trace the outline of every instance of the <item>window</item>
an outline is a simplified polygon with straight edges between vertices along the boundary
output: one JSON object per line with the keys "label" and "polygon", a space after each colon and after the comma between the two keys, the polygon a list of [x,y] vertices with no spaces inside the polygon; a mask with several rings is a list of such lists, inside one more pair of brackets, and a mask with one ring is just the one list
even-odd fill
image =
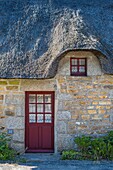
{"label": "window", "polygon": [[85,58],[70,58],[70,70],[71,76],[87,76],[87,59]]}
{"label": "window", "polygon": [[34,91],[32,95],[32,93],[30,94],[29,92],[29,123],[52,123],[52,106],[53,108],[52,103],[53,101],[52,100],[53,98],[51,97],[53,97],[51,92],[37,92],[36,95]]}

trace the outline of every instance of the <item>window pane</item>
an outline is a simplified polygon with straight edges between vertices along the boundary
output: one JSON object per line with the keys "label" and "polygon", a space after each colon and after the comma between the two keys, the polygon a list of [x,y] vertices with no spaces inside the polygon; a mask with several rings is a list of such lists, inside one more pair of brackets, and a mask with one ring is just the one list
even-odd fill
{"label": "window pane", "polygon": [[29,103],[35,103],[36,101],[35,102],[36,96],[35,94],[30,94],[29,97]]}
{"label": "window pane", "polygon": [[51,104],[45,104],[45,112],[51,112]]}
{"label": "window pane", "polygon": [[45,122],[47,123],[51,123],[52,122],[51,115],[52,114],[45,114]]}
{"label": "window pane", "polygon": [[45,103],[51,103],[51,95],[45,95]]}
{"label": "window pane", "polygon": [[85,67],[80,66],[79,68],[79,72],[85,72]]}
{"label": "window pane", "polygon": [[85,59],[79,59],[79,65],[85,65]]}
{"label": "window pane", "polygon": [[36,108],[35,105],[36,104],[29,104],[29,112],[34,112],[32,113],[36,112],[36,109],[34,108]]}
{"label": "window pane", "polygon": [[37,95],[37,103],[43,103],[43,95]]}
{"label": "window pane", "polygon": [[75,66],[72,67],[72,72],[75,73],[77,72],[77,67]]}
{"label": "window pane", "polygon": [[43,121],[43,114],[38,114],[37,117],[37,121],[38,123],[42,123]]}
{"label": "window pane", "polygon": [[37,112],[41,112],[42,114],[43,110],[43,104],[37,104]]}
{"label": "window pane", "polygon": [[77,59],[72,59],[72,65],[77,65]]}
{"label": "window pane", "polygon": [[36,121],[36,115],[34,114],[29,114],[29,123],[35,123]]}

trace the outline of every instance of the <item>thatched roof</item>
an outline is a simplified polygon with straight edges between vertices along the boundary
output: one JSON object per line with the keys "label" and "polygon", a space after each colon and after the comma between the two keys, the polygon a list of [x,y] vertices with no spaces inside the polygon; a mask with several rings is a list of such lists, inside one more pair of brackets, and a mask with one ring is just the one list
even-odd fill
{"label": "thatched roof", "polygon": [[0,78],[48,78],[53,77],[56,73],[59,61],[64,54],[70,50],[90,50],[97,55],[101,63],[103,72],[109,74],[113,74],[113,1],[111,0],[56,0],[0,0]]}

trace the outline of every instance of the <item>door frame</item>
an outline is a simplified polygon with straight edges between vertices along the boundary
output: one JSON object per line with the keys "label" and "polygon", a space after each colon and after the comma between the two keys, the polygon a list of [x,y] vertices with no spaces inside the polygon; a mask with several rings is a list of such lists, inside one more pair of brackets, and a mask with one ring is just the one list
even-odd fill
{"label": "door frame", "polygon": [[[53,151],[51,152],[50,150],[50,153],[52,153],[56,152],[55,149],[56,151],[55,146],[55,91],[41,91],[37,90],[39,91],[25,91],[25,152],[27,152],[27,148],[26,149],[27,141],[28,131],[26,130],[28,126],[27,127],[28,124],[27,119],[28,107],[28,103],[29,97],[28,99],[28,94],[53,94],[53,107],[52,105],[54,118],[53,121]],[[34,150],[35,151],[30,151],[32,152],[28,151],[28,152],[33,153],[31,152],[38,153],[43,153],[43,151],[40,151],[38,152]],[[46,152],[49,153],[49,151]]]}

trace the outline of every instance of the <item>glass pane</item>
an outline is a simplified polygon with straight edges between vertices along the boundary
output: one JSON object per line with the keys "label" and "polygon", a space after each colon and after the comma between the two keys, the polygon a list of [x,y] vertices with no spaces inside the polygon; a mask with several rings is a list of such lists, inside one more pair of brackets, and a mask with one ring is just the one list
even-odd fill
{"label": "glass pane", "polygon": [[29,123],[35,123],[36,121],[36,115],[34,114],[29,114]]}
{"label": "glass pane", "polygon": [[85,72],[85,67],[80,66],[79,68],[79,72]]}
{"label": "glass pane", "polygon": [[51,115],[52,114],[45,114],[45,122],[47,123],[51,123],[52,122]]}
{"label": "glass pane", "polygon": [[51,103],[51,95],[45,95],[45,103]]}
{"label": "glass pane", "polygon": [[43,110],[43,104],[37,104],[37,112],[41,112],[42,114]]}
{"label": "glass pane", "polygon": [[36,102],[35,99],[36,99],[35,96],[37,95],[33,94],[30,94],[29,97],[29,103],[35,103]]}
{"label": "glass pane", "polygon": [[37,103],[43,103],[43,95],[37,95]]}
{"label": "glass pane", "polygon": [[38,123],[42,123],[43,121],[43,114],[38,114],[37,117],[37,121]]}
{"label": "glass pane", "polygon": [[72,67],[72,72],[75,73],[77,72],[77,67],[75,66]]}
{"label": "glass pane", "polygon": [[45,112],[51,112],[51,104],[45,104]]}
{"label": "glass pane", "polygon": [[77,59],[72,59],[72,65],[77,65]]}
{"label": "glass pane", "polygon": [[36,104],[29,104],[29,112],[34,112],[32,113],[36,112],[36,109],[34,108],[36,108],[35,105]]}
{"label": "glass pane", "polygon": [[85,59],[79,59],[79,65],[85,65]]}

